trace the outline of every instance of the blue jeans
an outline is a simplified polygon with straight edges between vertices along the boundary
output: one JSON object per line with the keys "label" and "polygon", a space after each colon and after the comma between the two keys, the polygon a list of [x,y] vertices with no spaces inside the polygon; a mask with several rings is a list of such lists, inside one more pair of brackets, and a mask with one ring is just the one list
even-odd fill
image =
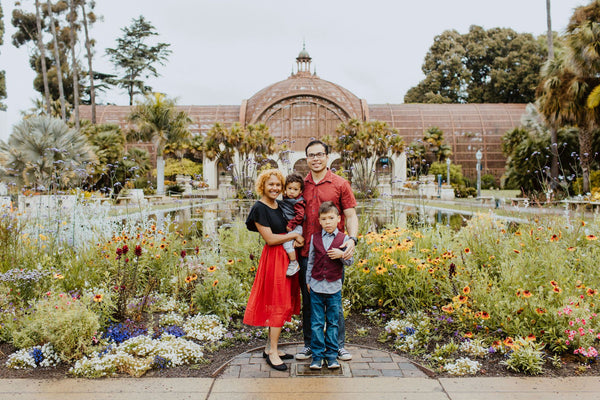
{"label": "blue jeans", "polygon": [[[304,346],[311,347],[311,338],[312,334],[311,325],[311,298],[308,291],[306,283],[307,257],[298,256],[298,261],[300,266],[299,281],[302,297],[302,321]],[[340,307],[340,313],[338,323],[338,348],[345,348],[345,324],[342,307]],[[342,282],[344,278],[345,269],[342,278]]]}
{"label": "blue jeans", "polygon": [[310,291],[311,305],[311,332],[312,330],[311,348],[313,352],[313,360],[320,360],[325,359],[329,361],[337,359],[338,351],[338,326],[340,311],[342,307],[341,300],[341,291],[333,294],[327,294],[317,293],[312,290]]}

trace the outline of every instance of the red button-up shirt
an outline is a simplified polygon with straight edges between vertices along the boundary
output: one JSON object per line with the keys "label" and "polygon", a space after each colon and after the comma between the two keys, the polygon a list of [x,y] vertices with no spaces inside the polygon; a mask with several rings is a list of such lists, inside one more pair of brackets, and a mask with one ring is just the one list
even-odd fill
{"label": "red button-up shirt", "polygon": [[322,203],[326,201],[332,201],[339,210],[341,218],[338,228],[340,232],[345,232],[345,217],[342,210],[356,207],[356,200],[352,190],[348,181],[341,177],[333,173],[328,169],[326,176],[317,183],[313,181],[312,173],[309,172],[304,181],[304,190],[302,195],[306,201],[305,212],[305,219],[303,225],[303,236],[305,240],[305,244],[299,254],[307,258],[309,251],[310,239],[314,233],[322,231],[319,221],[319,208]]}

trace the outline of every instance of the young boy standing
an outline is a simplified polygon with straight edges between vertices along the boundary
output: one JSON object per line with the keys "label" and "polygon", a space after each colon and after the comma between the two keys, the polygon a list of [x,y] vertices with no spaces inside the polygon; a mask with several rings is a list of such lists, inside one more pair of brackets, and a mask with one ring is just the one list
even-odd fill
{"label": "young boy standing", "polygon": [[321,369],[325,359],[329,369],[339,368],[341,364],[337,361],[338,351],[338,328],[339,318],[342,306],[341,296],[343,267],[352,264],[352,259],[345,260],[341,258],[345,251],[339,247],[350,238],[344,233],[339,231],[337,227],[341,219],[339,211],[332,201],[328,201],[321,204],[319,208],[319,220],[322,230],[314,234],[311,239],[307,267],[306,280],[311,302],[311,327],[312,335],[311,339],[312,361],[310,365],[310,369]]}
{"label": "young boy standing", "polygon": [[[286,177],[283,199],[278,202],[284,216],[288,222],[286,228],[288,232],[292,232],[302,234],[302,225],[304,221],[305,209],[305,201],[302,195],[304,187],[304,179],[299,173],[292,173]],[[294,247],[294,240],[283,243],[283,246],[289,256],[290,262],[285,276],[294,276],[300,269],[296,254],[296,250]]]}

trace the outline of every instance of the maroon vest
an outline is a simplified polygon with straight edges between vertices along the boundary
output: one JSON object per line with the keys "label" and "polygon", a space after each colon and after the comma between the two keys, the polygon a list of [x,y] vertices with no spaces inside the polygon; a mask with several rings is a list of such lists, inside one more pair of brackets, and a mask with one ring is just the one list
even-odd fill
{"label": "maroon vest", "polygon": [[[324,247],[322,236],[322,232],[318,232],[313,235],[313,240],[314,258],[313,267],[311,273],[312,278],[319,280],[325,280],[332,282],[342,278],[343,269],[343,265],[340,259],[333,260],[327,255],[327,251]],[[345,233],[341,232],[338,232],[329,248],[338,248],[343,244],[345,237]]]}

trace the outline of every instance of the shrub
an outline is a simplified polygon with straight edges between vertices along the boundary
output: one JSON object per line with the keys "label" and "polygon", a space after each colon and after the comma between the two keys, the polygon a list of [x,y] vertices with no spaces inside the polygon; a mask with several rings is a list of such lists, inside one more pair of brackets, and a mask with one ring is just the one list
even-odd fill
{"label": "shrub", "polygon": [[92,343],[92,338],[96,333],[100,326],[97,315],[90,311],[83,302],[64,293],[56,294],[48,293],[46,297],[37,301],[34,305],[32,311],[18,322],[19,328],[13,332],[13,344],[19,348],[26,348],[51,343],[56,351],[63,360],[71,360],[80,357],[88,351]]}
{"label": "shrub", "polygon": [[513,346],[507,360],[501,362],[501,364],[506,365],[507,368],[516,372],[523,372],[532,375],[537,375],[543,372],[544,359],[543,344],[525,340],[524,338],[519,338]]}

